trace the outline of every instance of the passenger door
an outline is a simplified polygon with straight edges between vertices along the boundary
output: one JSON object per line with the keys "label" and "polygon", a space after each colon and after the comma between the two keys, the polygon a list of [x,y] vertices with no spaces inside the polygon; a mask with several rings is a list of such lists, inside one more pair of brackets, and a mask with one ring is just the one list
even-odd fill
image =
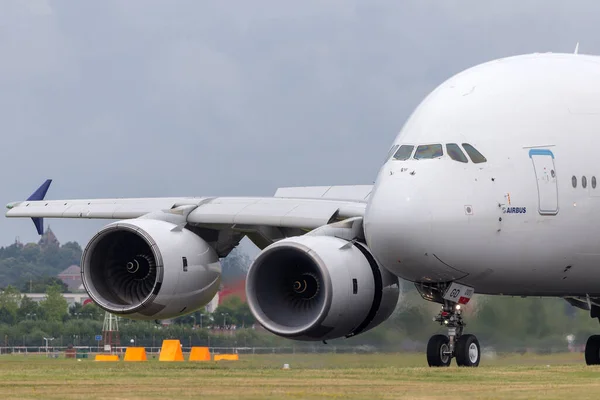
{"label": "passenger door", "polygon": [[554,155],[550,150],[544,149],[531,149],[528,154],[532,160],[537,183],[538,195],[538,210],[541,215],[556,215],[558,212],[558,198],[557,175],[554,162]]}

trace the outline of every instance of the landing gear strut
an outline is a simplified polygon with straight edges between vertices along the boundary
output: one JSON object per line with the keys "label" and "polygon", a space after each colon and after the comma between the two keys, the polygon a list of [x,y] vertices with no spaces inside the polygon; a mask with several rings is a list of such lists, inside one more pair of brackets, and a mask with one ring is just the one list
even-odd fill
{"label": "landing gear strut", "polygon": [[448,335],[435,335],[430,338],[427,348],[427,360],[430,367],[444,367],[449,366],[452,358],[455,357],[458,366],[478,367],[480,360],[480,346],[476,336],[469,334],[463,334],[463,329],[466,324],[462,317],[460,304],[454,304],[445,300],[442,310],[433,320],[448,328]]}
{"label": "landing gear strut", "polygon": [[[480,364],[481,352],[480,346],[476,336],[469,334],[463,334],[463,330],[466,325],[462,317],[461,302],[467,303],[473,293],[473,288],[453,283],[448,287],[437,286],[439,287],[421,285],[417,287],[423,298],[441,303],[443,308],[433,320],[448,328],[448,336],[438,334],[431,337],[427,346],[427,359],[429,367],[445,367],[449,366],[453,357],[456,358],[457,366],[476,367]],[[600,362],[600,335],[599,337],[597,354]]]}

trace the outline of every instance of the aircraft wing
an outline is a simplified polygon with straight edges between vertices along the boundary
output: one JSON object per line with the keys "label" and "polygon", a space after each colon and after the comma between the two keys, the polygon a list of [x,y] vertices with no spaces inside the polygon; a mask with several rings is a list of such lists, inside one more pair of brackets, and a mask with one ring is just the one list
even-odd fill
{"label": "aircraft wing", "polygon": [[138,198],[59,200],[45,201],[26,201],[9,205],[9,209],[6,213],[6,217],[57,218],[109,219],[126,219],[137,218],[152,212],[169,210],[184,206],[196,206],[188,215],[188,222],[195,224],[236,224],[307,228],[315,228],[327,223],[331,218],[362,216],[366,204],[358,202],[322,199],[238,197],[190,198]]}
{"label": "aircraft wing", "polygon": [[27,201],[8,203],[6,217],[32,217],[40,235],[43,231],[42,218],[124,219],[138,218],[151,213],[165,211],[175,212],[177,208],[186,206],[187,222],[192,225],[233,227],[237,225],[259,227],[264,226],[286,228],[313,229],[334,221],[363,215],[372,186],[340,186],[318,187],[286,188],[279,189],[275,197],[194,197],[95,199],[60,200],[44,200],[50,181],[46,181]]}
{"label": "aircraft wing", "polygon": [[[353,295],[348,288],[348,282],[337,281],[338,303],[347,304],[357,298],[359,283],[367,288],[359,299],[360,313],[341,328],[352,327],[348,333],[356,334],[377,320],[380,307],[384,310],[384,320],[397,302],[397,280],[378,266],[365,245],[356,243],[364,238],[362,220],[371,190],[369,186],[282,188],[272,197],[194,197],[44,200],[51,181],[47,181],[26,200],[7,204],[6,217],[31,217],[39,233],[43,234],[43,218],[117,219],[97,232],[84,248],[81,265],[83,283],[91,299],[108,312],[146,320],[173,318],[199,308],[209,302],[219,290],[222,270],[219,261],[230,254],[245,236],[262,250],[279,243],[283,246],[301,238],[313,243],[316,239],[320,244],[314,249],[304,244],[293,245],[275,258],[285,267],[296,270],[292,275],[267,272],[261,280],[270,282],[268,287],[282,285],[281,280],[286,279],[295,292],[300,279],[316,288],[315,298],[321,287],[328,302],[333,285],[321,258],[322,245],[326,246],[327,260],[334,270],[346,268],[350,271],[363,270],[352,277]],[[273,295],[263,289],[259,289],[269,302]],[[334,277],[343,277],[344,273],[335,273]],[[377,287],[384,293],[376,294]]]}

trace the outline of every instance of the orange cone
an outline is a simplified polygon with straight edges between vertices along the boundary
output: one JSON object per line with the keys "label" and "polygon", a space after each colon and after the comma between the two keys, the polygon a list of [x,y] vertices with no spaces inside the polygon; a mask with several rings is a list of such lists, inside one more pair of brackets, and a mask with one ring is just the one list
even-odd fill
{"label": "orange cone", "polygon": [[124,359],[124,361],[147,361],[147,356],[145,350],[145,348],[141,347],[128,347],[125,354]]}
{"label": "orange cone", "polygon": [[181,345],[179,340],[163,340],[162,347],[160,352],[159,361],[184,361],[183,354],[181,349]]}
{"label": "orange cone", "polygon": [[210,352],[208,347],[192,347],[191,352],[189,357],[189,361],[210,361],[211,357]]}
{"label": "orange cone", "polygon": [[215,361],[224,360],[239,360],[239,355],[237,354],[218,354],[220,355],[215,355],[214,358]]}
{"label": "orange cone", "polygon": [[95,357],[95,361],[119,361],[119,356],[117,355],[101,354],[97,354]]}

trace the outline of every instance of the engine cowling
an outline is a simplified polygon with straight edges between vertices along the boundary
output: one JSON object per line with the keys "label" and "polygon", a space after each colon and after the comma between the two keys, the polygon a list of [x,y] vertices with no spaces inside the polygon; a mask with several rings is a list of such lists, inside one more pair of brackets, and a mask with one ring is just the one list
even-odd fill
{"label": "engine cowling", "polygon": [[96,304],[107,311],[134,319],[167,319],[191,312],[208,303],[216,294],[220,284],[221,268],[217,254],[204,240],[189,230],[169,222],[152,219],[136,219],[116,222],[104,227],[96,234],[85,248],[82,259],[82,279],[87,292]]}
{"label": "engine cowling", "polygon": [[261,252],[249,269],[246,285],[248,304],[257,321],[266,329],[277,335],[297,340],[323,340],[359,334],[377,326],[391,315],[397,303],[399,295],[399,285],[398,278],[379,266],[365,245],[351,242],[335,237],[309,235],[284,239],[269,246]]}

